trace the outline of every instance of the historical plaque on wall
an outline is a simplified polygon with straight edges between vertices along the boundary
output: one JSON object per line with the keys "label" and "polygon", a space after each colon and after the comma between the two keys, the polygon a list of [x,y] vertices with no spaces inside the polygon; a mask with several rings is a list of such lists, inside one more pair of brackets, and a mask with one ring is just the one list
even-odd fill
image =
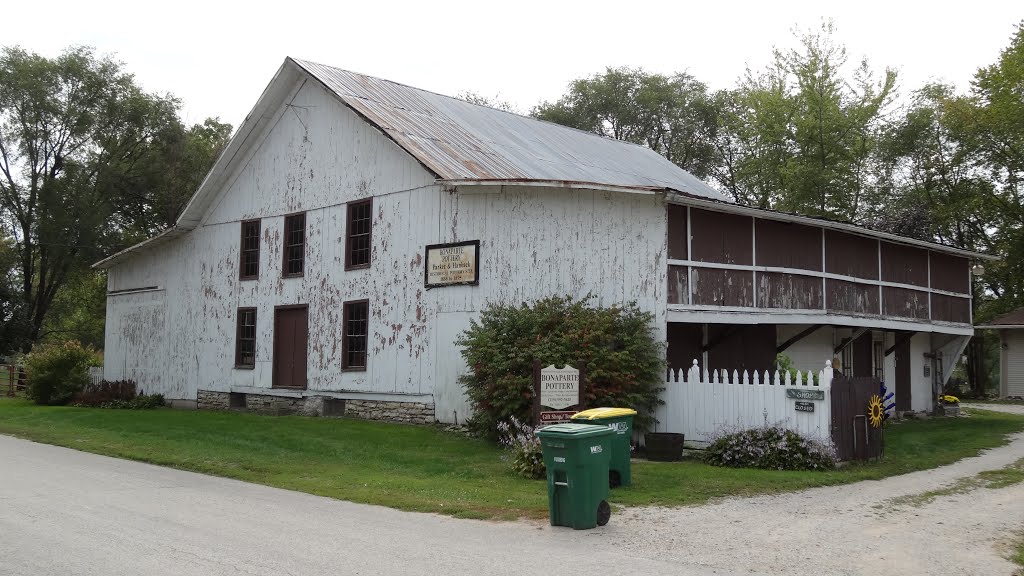
{"label": "historical plaque on wall", "polygon": [[433,245],[426,245],[425,280],[425,288],[459,285],[477,285],[479,281],[479,240]]}

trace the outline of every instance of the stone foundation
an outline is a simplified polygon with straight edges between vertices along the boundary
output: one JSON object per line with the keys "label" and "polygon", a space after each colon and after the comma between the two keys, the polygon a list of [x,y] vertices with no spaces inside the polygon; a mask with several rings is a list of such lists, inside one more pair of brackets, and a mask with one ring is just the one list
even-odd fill
{"label": "stone foundation", "polygon": [[346,400],[345,416],[374,420],[413,423],[431,423],[435,422],[434,405],[409,402],[396,402],[365,400]]}
{"label": "stone foundation", "polygon": [[343,416],[372,420],[423,424],[435,422],[433,404],[368,400],[350,400],[321,396],[307,396],[301,397],[264,394],[234,393],[199,390],[196,405],[198,409],[225,410],[233,409],[275,415],[288,415],[297,414],[306,416],[329,417]]}
{"label": "stone foundation", "polygon": [[225,410],[229,408],[229,393],[200,390],[198,392],[196,405],[198,409]]}

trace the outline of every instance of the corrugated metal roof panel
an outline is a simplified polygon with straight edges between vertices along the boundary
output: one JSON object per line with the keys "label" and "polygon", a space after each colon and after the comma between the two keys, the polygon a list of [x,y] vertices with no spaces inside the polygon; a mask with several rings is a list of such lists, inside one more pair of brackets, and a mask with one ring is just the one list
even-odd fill
{"label": "corrugated metal roof panel", "polygon": [[728,201],[727,197],[650,149],[637,145],[471,103],[392,82],[306,61],[294,60],[351,107],[371,121],[443,180],[503,180],[507,179],[586,182],[627,187],[668,188],[699,197]]}

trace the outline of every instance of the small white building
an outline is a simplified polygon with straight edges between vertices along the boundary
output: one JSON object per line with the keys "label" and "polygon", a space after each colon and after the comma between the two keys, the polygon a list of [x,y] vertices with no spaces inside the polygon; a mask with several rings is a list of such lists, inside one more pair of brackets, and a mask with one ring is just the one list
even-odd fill
{"label": "small white building", "polygon": [[466,368],[454,341],[488,302],[525,302],[553,295],[594,296],[598,306],[633,301],[654,314],[656,337],[666,342],[670,367],[689,367],[695,358],[711,368],[770,370],[777,353],[787,353],[802,370],[820,370],[824,358],[839,357],[850,376],[876,376],[895,382],[897,410],[928,410],[971,334],[970,266],[981,255],[846,224],[743,207],[647,148],[326,66],[287,58],[172,229],[96,264],[109,272],[104,377],[135,380],[143,390],[204,407],[244,406],[274,411],[340,412],[365,417],[420,421],[463,422],[472,411],[456,379]]}
{"label": "small white building", "polygon": [[1000,338],[1000,397],[1024,399],[1024,308],[1020,308],[1009,313],[1002,315],[979,327],[998,331]]}

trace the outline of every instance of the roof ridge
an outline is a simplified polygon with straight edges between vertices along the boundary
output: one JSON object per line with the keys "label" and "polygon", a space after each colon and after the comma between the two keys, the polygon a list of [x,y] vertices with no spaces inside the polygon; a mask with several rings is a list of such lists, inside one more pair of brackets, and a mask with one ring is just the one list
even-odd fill
{"label": "roof ridge", "polygon": [[377,76],[304,59],[297,58],[289,56],[288,59],[292,60],[304,68],[304,64],[310,64],[327,68],[350,74],[358,75],[405,88],[455,101],[463,104],[470,105],[514,116],[528,120],[553,126],[563,129],[576,131],[582,134],[620,144],[624,144],[636,147],[648,152],[659,154],[647,146],[624,140],[619,139],[574,127],[561,124],[529,115],[468,101],[457,97],[417,87]]}

